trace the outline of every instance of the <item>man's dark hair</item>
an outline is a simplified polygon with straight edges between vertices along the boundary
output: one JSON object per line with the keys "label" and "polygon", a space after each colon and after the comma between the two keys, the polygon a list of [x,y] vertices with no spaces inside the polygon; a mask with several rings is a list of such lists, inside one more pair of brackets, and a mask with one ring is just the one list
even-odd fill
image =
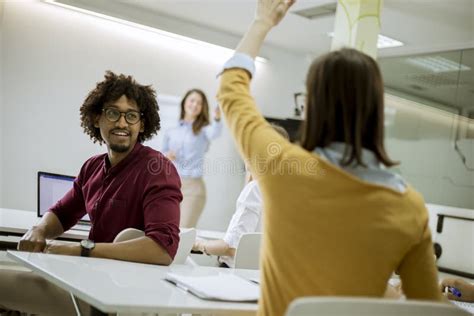
{"label": "man's dark hair", "polygon": [[325,147],[334,142],[342,142],[347,144],[342,163],[344,165],[354,164],[365,166],[362,160],[362,148],[368,149],[373,152],[380,162],[386,166],[391,166],[398,164],[389,158],[384,146],[384,107],[383,80],[379,69],[375,61],[370,57],[356,50],[348,48],[326,54],[314,61],[308,72],[307,81],[306,119],[303,125],[302,140],[302,147],[310,151],[318,147]]}
{"label": "man's dark hair", "polygon": [[102,114],[102,110],[105,104],[118,100],[121,96],[125,95],[130,100],[135,101],[142,115],[144,130],[138,137],[138,142],[142,142],[149,139],[159,131],[160,127],[159,107],[156,98],[156,91],[150,86],[139,85],[131,76],[126,76],[123,74],[117,75],[110,71],[106,71],[105,80],[98,82],[95,88],[88,95],[80,109],[81,121],[81,125],[84,129],[84,132],[90,136],[94,143],[98,142],[102,145],[103,141],[100,133],[100,129],[94,126],[95,118]]}

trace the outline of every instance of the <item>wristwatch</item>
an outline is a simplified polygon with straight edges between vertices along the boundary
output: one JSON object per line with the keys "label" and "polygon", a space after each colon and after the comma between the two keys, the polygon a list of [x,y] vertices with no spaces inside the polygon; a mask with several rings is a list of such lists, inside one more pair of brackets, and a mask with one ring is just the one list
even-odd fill
{"label": "wristwatch", "polygon": [[95,246],[95,242],[91,240],[87,239],[83,240],[82,239],[80,243],[81,247],[81,256],[85,257],[89,257],[90,255],[90,253]]}

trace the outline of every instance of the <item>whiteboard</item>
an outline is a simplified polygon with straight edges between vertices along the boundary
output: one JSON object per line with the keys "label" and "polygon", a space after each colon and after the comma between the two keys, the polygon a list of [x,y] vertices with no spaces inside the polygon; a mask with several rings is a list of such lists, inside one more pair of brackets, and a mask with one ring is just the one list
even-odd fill
{"label": "whiteboard", "polygon": [[169,95],[165,95],[163,94],[158,96],[159,113],[161,121],[161,128],[157,135],[155,135],[152,139],[145,142],[144,144],[156,150],[160,151],[162,147],[163,141],[164,132],[172,127],[176,126],[179,120],[180,110],[181,97],[177,96]]}

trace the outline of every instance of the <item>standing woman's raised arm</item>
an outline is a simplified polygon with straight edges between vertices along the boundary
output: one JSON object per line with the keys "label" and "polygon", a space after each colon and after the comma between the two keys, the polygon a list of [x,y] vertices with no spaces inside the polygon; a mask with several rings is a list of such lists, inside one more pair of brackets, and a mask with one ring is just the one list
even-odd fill
{"label": "standing woman's raised arm", "polygon": [[214,116],[212,120],[210,125],[205,127],[204,131],[208,140],[212,140],[218,138],[222,133],[223,125],[221,119],[221,115],[219,106],[217,106],[214,111]]}

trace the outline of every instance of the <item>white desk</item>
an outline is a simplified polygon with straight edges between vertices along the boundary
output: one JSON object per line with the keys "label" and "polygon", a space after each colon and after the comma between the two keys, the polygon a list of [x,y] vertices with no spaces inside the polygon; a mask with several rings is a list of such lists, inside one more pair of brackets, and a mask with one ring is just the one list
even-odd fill
{"label": "white desk", "polygon": [[[37,216],[35,212],[0,208],[0,235],[15,236],[21,236],[24,234],[34,225],[40,220]],[[76,230],[69,230],[62,234],[58,239],[73,240],[80,240],[88,238],[88,231]]]}
{"label": "white desk", "polygon": [[[19,210],[0,208],[0,235],[12,235],[21,236],[40,220],[34,212]],[[88,237],[88,231],[70,229],[61,236],[62,239],[81,240]],[[226,232],[197,229],[197,236],[206,239],[222,239]]]}
{"label": "white desk", "polygon": [[256,270],[228,269],[209,267],[195,267],[183,265],[159,266],[103,259],[53,255],[13,251],[8,251],[8,256],[21,263],[52,283],[70,292],[103,312],[110,313],[189,313],[223,315],[255,315],[257,308],[257,303],[233,303],[202,300],[162,279],[169,272],[185,275],[199,276],[204,275],[229,274],[234,273],[245,278],[258,278],[260,273]]}

